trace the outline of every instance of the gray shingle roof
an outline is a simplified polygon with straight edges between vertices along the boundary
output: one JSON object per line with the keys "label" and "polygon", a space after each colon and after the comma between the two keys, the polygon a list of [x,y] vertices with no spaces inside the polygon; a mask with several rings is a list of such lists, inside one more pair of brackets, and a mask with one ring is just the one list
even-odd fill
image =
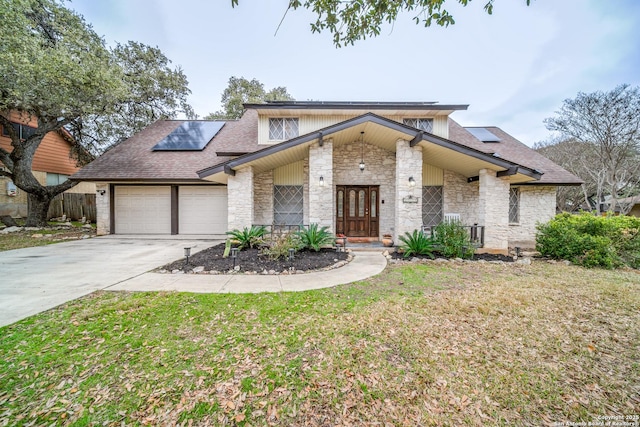
{"label": "gray shingle roof", "polygon": [[[161,120],[149,126],[137,134],[113,148],[72,176],[73,180],[99,181],[200,181],[197,171],[212,167],[231,160],[239,154],[256,152],[265,146],[258,146],[258,112],[249,108],[238,121],[228,121],[215,138],[201,151],[152,151],[152,147],[184,122],[180,120]],[[536,184],[578,185],[582,181],[553,162],[531,149],[497,127],[485,127],[500,138],[501,142],[488,144],[482,142],[453,120],[449,119],[449,139],[458,143],[486,153],[498,152],[501,158],[545,173]]]}

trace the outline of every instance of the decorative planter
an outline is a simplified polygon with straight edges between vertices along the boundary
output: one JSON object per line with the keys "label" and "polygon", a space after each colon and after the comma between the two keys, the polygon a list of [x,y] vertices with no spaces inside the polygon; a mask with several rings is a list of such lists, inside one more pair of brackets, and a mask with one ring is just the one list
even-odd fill
{"label": "decorative planter", "polygon": [[388,247],[392,247],[393,245],[393,240],[391,235],[389,234],[384,234],[382,240],[382,242],[383,246]]}

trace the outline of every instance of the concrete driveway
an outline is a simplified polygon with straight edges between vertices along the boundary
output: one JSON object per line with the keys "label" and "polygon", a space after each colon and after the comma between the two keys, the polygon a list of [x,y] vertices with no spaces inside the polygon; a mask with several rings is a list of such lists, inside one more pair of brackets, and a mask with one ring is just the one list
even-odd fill
{"label": "concrete driveway", "polygon": [[121,238],[116,236],[105,236],[96,238],[68,242],[39,247],[0,252],[0,326],[4,326],[98,290],[104,289],[142,274],[150,270],[172,261],[183,257],[184,247],[193,247],[192,254],[220,242],[219,240],[182,239],[172,239],[165,236],[157,238],[146,236]]}

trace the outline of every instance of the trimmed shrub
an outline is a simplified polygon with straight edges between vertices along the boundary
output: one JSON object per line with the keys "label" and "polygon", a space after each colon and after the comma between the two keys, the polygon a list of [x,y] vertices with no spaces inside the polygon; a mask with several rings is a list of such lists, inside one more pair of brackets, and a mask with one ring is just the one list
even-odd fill
{"label": "trimmed shrub", "polygon": [[468,259],[473,256],[475,249],[471,242],[469,234],[466,228],[458,221],[445,221],[434,227],[435,242],[440,253],[445,257],[450,258],[457,258]]}
{"label": "trimmed shrub", "polygon": [[300,245],[301,249],[311,249],[317,252],[324,246],[332,246],[335,238],[333,234],[328,231],[328,227],[325,226],[320,229],[317,223],[309,224],[309,229],[304,229],[296,233],[297,236],[300,240]]}
{"label": "trimmed shrub", "polygon": [[287,233],[273,238],[268,246],[262,249],[261,253],[267,256],[272,260],[285,259],[289,256],[289,249],[293,249],[298,250],[300,246],[300,240],[295,233]]}
{"label": "trimmed shrub", "polygon": [[414,230],[413,233],[406,232],[404,236],[400,236],[399,239],[402,243],[399,248],[403,251],[403,256],[406,258],[415,255],[421,255],[433,258],[434,243],[432,239],[426,236],[422,231]]}
{"label": "trimmed shrub", "polygon": [[562,213],[547,223],[537,225],[536,248],[542,255],[555,259],[565,259],[582,266],[612,268],[623,265],[635,268],[640,268],[640,218],[625,216],[595,216],[589,213],[584,213],[577,215]]}
{"label": "trimmed shrub", "polygon": [[237,244],[239,249],[241,250],[245,248],[253,248],[261,244],[266,233],[266,228],[263,226],[253,226],[249,228],[246,227],[242,230],[235,229],[226,233],[226,234],[230,236],[232,243]]}

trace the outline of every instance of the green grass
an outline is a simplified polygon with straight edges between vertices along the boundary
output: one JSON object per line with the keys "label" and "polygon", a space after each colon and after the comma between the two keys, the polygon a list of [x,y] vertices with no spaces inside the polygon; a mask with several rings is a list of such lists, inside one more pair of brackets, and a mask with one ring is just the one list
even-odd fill
{"label": "green grass", "polygon": [[[95,224],[92,224],[92,229],[88,230],[81,228],[83,224],[79,222],[72,222],[72,227],[59,229],[53,228],[45,228],[33,231],[22,231],[5,234],[0,234],[0,251],[42,246],[81,238],[85,235],[95,236]],[[49,225],[53,227],[59,226],[61,224],[50,222]]]}
{"label": "green grass", "polygon": [[565,421],[589,421],[597,415],[640,414],[640,276],[637,271],[586,270],[577,267],[539,262],[529,266],[470,263],[424,264],[392,266],[379,276],[353,284],[311,292],[246,295],[219,295],[172,293],[98,293],[0,330],[0,425],[113,425],[172,425],[192,422],[197,425],[358,425],[378,423],[393,425],[535,425]]}

